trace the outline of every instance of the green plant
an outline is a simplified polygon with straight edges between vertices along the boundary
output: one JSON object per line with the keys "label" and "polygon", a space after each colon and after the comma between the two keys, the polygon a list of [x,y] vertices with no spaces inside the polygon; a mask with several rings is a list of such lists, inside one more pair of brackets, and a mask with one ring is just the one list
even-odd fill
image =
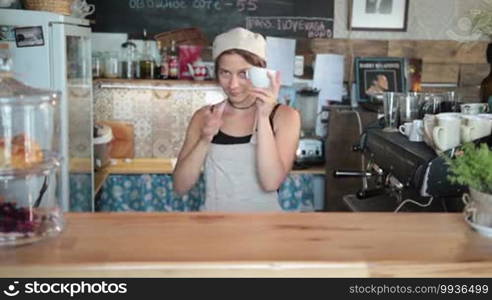
{"label": "green plant", "polygon": [[450,173],[447,178],[453,183],[469,186],[481,192],[492,194],[492,151],[487,144],[483,143],[478,146],[472,143],[467,143],[456,153],[454,159],[446,158],[449,168]]}

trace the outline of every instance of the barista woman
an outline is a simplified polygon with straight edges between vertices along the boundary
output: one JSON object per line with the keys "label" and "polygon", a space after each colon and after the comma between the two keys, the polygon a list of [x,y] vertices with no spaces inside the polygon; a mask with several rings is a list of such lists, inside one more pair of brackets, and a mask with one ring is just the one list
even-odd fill
{"label": "barista woman", "polygon": [[174,190],[179,194],[184,194],[196,183],[203,167],[206,185],[206,196],[204,209],[214,211],[281,211],[276,192],[292,167],[298,143],[300,128],[300,117],[296,110],[284,105],[278,105],[276,101],[280,87],[280,76],[269,75],[271,84],[269,88],[254,88],[246,75],[246,71],[253,66],[265,67],[266,43],[262,36],[242,28],[236,28],[219,35],[214,40],[212,53],[215,63],[217,80],[228,99],[214,105],[201,108],[193,116],[188,127],[185,140],[179,155],[173,176]]}

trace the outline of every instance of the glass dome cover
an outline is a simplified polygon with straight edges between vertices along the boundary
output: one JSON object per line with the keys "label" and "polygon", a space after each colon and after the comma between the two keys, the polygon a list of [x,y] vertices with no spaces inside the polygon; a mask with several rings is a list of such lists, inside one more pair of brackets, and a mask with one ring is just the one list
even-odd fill
{"label": "glass dome cover", "polygon": [[0,175],[14,174],[35,166],[43,170],[56,163],[59,144],[59,130],[58,126],[59,114],[59,93],[30,87],[12,77],[10,73],[0,71]]}
{"label": "glass dome cover", "polygon": [[59,97],[59,93],[47,90],[34,88],[23,83],[15,79],[10,72],[0,72],[0,104],[21,105],[40,105],[45,102],[58,101]]}
{"label": "glass dome cover", "polygon": [[24,104],[25,102],[35,104],[39,104],[46,101],[52,101],[59,98],[58,93],[52,91],[34,88],[26,85],[13,77],[12,70],[12,59],[8,47],[4,44],[0,44],[0,103],[5,104]]}

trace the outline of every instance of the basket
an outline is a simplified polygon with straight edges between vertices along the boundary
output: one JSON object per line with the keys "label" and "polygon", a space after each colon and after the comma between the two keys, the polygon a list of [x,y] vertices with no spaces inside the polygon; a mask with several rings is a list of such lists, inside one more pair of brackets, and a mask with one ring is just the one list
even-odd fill
{"label": "basket", "polygon": [[172,40],[176,40],[176,45],[195,45],[208,46],[208,40],[202,31],[199,28],[191,27],[190,28],[186,28],[160,33],[154,36],[157,41],[160,41],[162,45],[167,47],[171,46]]}
{"label": "basket", "polygon": [[71,15],[71,7],[73,0],[23,0],[24,6],[27,10],[47,11],[65,15]]}

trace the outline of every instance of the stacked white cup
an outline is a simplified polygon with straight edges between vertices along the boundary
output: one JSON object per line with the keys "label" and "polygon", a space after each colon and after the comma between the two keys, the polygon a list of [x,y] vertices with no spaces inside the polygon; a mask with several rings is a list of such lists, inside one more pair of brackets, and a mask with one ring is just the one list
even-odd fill
{"label": "stacked white cup", "polygon": [[461,142],[460,133],[459,135],[461,124],[461,118],[459,115],[451,114],[436,114],[437,124],[435,128],[434,126],[432,137],[437,151],[445,151],[455,147],[459,146]]}

